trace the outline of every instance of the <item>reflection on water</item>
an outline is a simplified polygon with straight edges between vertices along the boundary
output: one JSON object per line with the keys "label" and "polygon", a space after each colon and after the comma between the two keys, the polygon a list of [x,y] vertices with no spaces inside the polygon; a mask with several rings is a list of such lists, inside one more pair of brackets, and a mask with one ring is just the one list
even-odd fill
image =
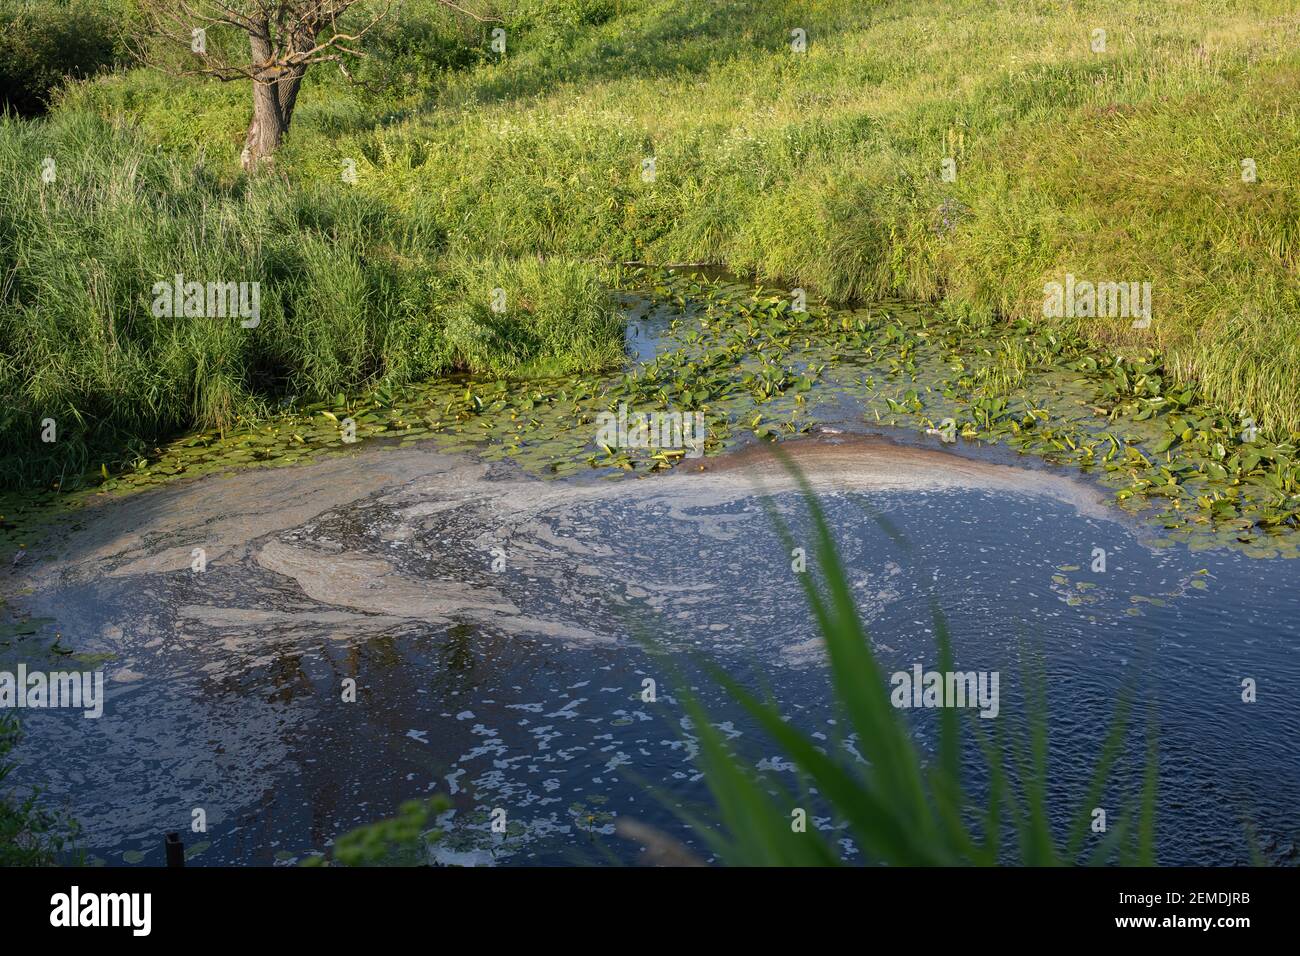
{"label": "reflection on water", "polygon": [[[779,755],[696,669],[688,650],[769,689],[798,724],[829,739],[838,736],[819,644],[790,562],[757,498],[642,493],[555,496],[514,517],[491,497],[437,498],[407,484],[398,492],[362,496],[258,539],[239,560],[217,561],[203,576],[174,568],[64,578],[32,597],[31,609],[52,619],[26,640],[80,634],[79,650],[108,655],[109,703],[101,721],[58,712],[27,712],[20,777],[67,801],[84,823],[90,852],[110,863],[161,860],[161,832],[188,828],[195,809],[206,812],[208,834],[186,834],[198,863],[268,863],[300,859],[354,826],[392,813],[401,801],[441,791],[453,795],[439,861],[521,863],[633,861],[638,849],[613,836],[613,819],[626,814],[671,830],[703,855],[705,849],[655,792],[694,807],[707,800],[671,676],[679,670],[723,728],[757,765],[781,769]],[[1130,750],[1140,757],[1147,702],[1158,711],[1161,779],[1158,847],[1162,863],[1237,863],[1249,860],[1248,822],[1273,860],[1293,863],[1300,818],[1300,632],[1293,615],[1300,563],[1252,561],[1238,554],[1149,547],[1137,530],[1049,498],[971,488],[827,494],[826,501],[861,609],[886,672],[936,666],[928,599],[934,594],[949,617],[960,669],[1001,672],[1001,719],[1014,725],[1024,713],[1023,677],[1041,661],[1051,710],[1054,804],[1073,810],[1122,687],[1132,685],[1139,705]],[[471,584],[478,611],[440,613],[435,598],[446,581]],[[1137,784],[1139,766],[1124,762],[1104,805],[1118,810]],[[776,499],[804,538],[801,504],[785,491]],[[490,543],[504,546],[508,567],[493,574],[485,557]],[[492,834],[488,815],[498,807],[507,813],[507,834]],[[1244,678],[1258,683],[1258,702],[1241,702]],[[641,645],[648,637],[674,653],[664,659]],[[918,712],[917,731],[928,740],[934,720]],[[356,704],[342,699],[346,678],[356,681]],[[1096,548],[1106,550],[1106,571],[1092,571]],[[657,700],[643,700],[646,679],[656,681]]]}

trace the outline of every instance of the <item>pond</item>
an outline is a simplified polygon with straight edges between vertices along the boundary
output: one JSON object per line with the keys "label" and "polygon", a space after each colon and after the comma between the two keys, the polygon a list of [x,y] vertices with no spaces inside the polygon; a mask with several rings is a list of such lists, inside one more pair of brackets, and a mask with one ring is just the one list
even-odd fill
{"label": "pond", "polygon": [[[766,500],[813,550],[803,499],[763,443],[737,427],[755,414],[782,424],[787,447],[826,507],[877,655],[886,673],[937,667],[931,600],[947,615],[960,669],[1000,674],[1000,718],[1016,725],[1026,714],[1026,683],[1040,668],[1050,713],[1053,807],[1074,810],[1122,693],[1137,703],[1129,751],[1102,803],[1118,811],[1137,787],[1148,712],[1157,715],[1160,764],[1158,851],[1162,864],[1243,864],[1255,846],[1271,862],[1295,863],[1300,814],[1300,627],[1293,614],[1300,572],[1288,537],[1226,546],[1221,524],[1209,549],[1156,513],[1121,507],[1103,475],[1019,452],[985,434],[952,443],[874,411],[937,382],[944,370],[923,356],[890,387],[896,354],[842,355],[803,389],[793,383],[828,356],[792,356],[786,387],[727,410],[725,388],[712,398],[709,455],[651,473],[627,451],[594,452],[595,425],[583,416],[617,393],[571,386],[576,416],[548,430],[541,400],[528,409],[541,423],[522,439],[499,435],[527,390],[493,413],[495,383],[458,382],[383,406],[408,420],[413,406],[435,409],[426,434],[375,437],[291,468],[239,468],[92,503],[57,525],[12,573],[6,591],[12,615],[0,667],[102,668],[106,677],[105,715],[93,721],[72,710],[25,710],[17,781],[40,786],[79,817],[89,855],[104,863],[162,862],[162,833],[181,830],[195,865],[299,863],[351,828],[393,814],[404,800],[444,793],[453,800],[430,861],[461,864],[634,863],[641,850],[613,832],[623,816],[667,830],[705,858],[708,850],[677,813],[708,804],[679,692],[689,687],[736,746],[761,767],[787,772],[783,758],[701,668],[708,661],[771,693],[794,722],[829,741],[842,735],[828,690],[823,649],[802,594],[797,555],[777,534]],[[628,297],[633,375],[675,351],[700,381],[722,368],[689,339],[703,313],[688,299]],[[444,430],[450,396],[481,391],[472,427]],[[1068,398],[1078,386],[1049,370],[1037,387]],[[934,736],[932,713],[910,715],[923,743]],[[506,833],[492,831],[493,812],[505,811]]]}

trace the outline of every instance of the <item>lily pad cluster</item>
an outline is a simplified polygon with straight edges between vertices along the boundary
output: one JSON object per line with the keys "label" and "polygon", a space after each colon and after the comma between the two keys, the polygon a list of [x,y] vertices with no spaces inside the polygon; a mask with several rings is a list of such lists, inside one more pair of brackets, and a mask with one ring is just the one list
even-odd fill
{"label": "lily pad cluster", "polygon": [[[961,446],[999,444],[1054,464],[1075,466],[1114,490],[1116,504],[1149,520],[1158,545],[1182,541],[1194,548],[1231,546],[1260,557],[1300,554],[1300,471],[1293,442],[1268,440],[1263,426],[1205,403],[1194,388],[1173,385],[1160,355],[1150,350],[1103,356],[1085,340],[1050,327],[979,320],[947,310],[894,301],[849,310],[817,302],[800,309],[790,294],[739,281],[677,271],[647,270],[636,273],[624,301],[630,322],[654,335],[653,357],[611,373],[519,380],[452,377],[412,386],[381,385],[368,394],[290,406],[274,419],[243,423],[233,431],[195,434],[178,439],[119,474],[103,473],[96,494],[129,491],[215,470],[286,465],[379,444],[401,447],[421,440],[493,461],[508,458],[541,477],[642,475],[698,463],[679,449],[615,447],[597,440],[600,413],[702,412],[706,421],[705,455],[754,440],[779,440],[827,423],[863,430],[907,429]],[[0,544],[12,551],[30,531],[30,521],[12,517],[0,520]],[[34,510],[7,502],[8,512]]]}

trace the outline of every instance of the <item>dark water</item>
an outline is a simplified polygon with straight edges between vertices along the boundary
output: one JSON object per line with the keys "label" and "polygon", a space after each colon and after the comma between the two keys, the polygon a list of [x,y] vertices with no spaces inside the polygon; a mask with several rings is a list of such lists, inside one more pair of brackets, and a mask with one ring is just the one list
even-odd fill
{"label": "dark water", "polygon": [[[599,570],[564,585],[509,570],[495,584],[518,605],[618,638],[611,646],[581,646],[505,633],[485,624],[310,627],[293,623],[292,612],[317,610],[294,589],[235,570],[204,580],[204,591],[240,590],[287,615],[224,641],[185,639],[170,610],[201,601],[185,571],[154,577],[150,585],[108,580],[62,592],[63,627],[94,634],[96,620],[136,616],[145,632],[169,635],[130,660],[140,679],[117,688],[98,722],[53,711],[26,713],[21,780],[44,784],[83,818],[90,852],[110,863],[161,860],[161,832],[188,828],[195,807],[207,814],[208,834],[186,834],[199,863],[269,863],[299,859],[353,826],[393,812],[402,800],[442,791],[456,801],[436,858],[446,862],[531,863],[633,861],[638,850],[613,834],[613,818],[626,814],[663,827],[705,853],[662,798],[695,806],[706,801],[671,672],[678,668],[736,744],[757,765],[782,770],[781,758],[681,651],[694,651],[767,688],[799,725],[828,739],[840,736],[813,628],[787,554],[756,500],[678,513],[611,498],[554,521],[555,534],[600,533],[610,549],[593,560]],[[1249,823],[1269,858],[1290,863],[1300,823],[1300,633],[1293,616],[1300,569],[1295,563],[1142,546],[1139,529],[1081,516],[1063,503],[978,491],[841,494],[826,500],[859,601],[885,671],[936,667],[929,599],[936,595],[951,624],[959,668],[1001,672],[1000,716],[1014,725],[1025,711],[1022,678],[1041,663],[1051,715],[1053,806],[1058,814],[1074,809],[1122,688],[1132,687],[1138,719],[1105,806],[1114,815],[1137,784],[1148,704],[1159,717],[1160,781],[1159,847],[1162,864],[1247,862]],[[310,533],[375,553],[385,547],[381,506],[371,501],[322,516]],[[450,537],[436,520],[405,548],[404,572],[429,575],[428,555]],[[343,704],[338,690],[342,677],[356,678],[363,705]],[[489,813],[505,809],[508,833],[490,833]],[[637,644],[645,636],[675,652],[665,660]],[[1242,702],[1242,679],[1257,681],[1258,702]],[[782,497],[800,539],[801,505]],[[1108,553],[1105,573],[1090,570],[1098,546]],[[927,741],[934,723],[924,711],[916,726]],[[641,699],[646,678],[656,681],[657,701]]]}

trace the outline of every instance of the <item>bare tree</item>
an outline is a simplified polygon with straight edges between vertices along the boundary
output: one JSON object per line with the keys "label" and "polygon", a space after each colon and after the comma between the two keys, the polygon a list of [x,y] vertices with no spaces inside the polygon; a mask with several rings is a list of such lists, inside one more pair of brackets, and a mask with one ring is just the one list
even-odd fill
{"label": "bare tree", "polygon": [[[250,80],[252,87],[252,114],[240,163],[248,171],[254,171],[280,144],[289,127],[303,78],[313,64],[334,63],[347,76],[347,60],[365,55],[358,45],[393,9],[394,0],[141,0],[146,34],[135,43],[135,54],[145,63],[174,74],[212,77],[222,81]],[[207,31],[234,29],[248,37],[249,57],[228,56],[217,49],[209,49]],[[155,55],[154,40],[180,44],[189,54],[189,65],[180,67]],[[443,6],[478,20],[494,19],[474,13],[453,0],[436,0]]]}

